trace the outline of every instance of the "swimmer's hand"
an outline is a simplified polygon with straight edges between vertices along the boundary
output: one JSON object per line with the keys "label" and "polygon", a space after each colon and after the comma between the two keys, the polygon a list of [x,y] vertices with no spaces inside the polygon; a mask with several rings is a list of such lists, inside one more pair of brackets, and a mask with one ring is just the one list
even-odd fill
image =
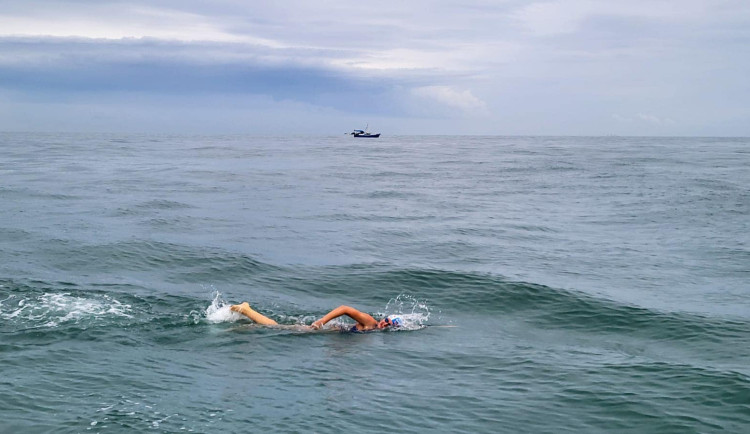
{"label": "swimmer's hand", "polygon": [[230,308],[231,311],[242,313],[242,311],[245,307],[249,308],[250,307],[248,303],[246,302],[244,302],[238,305],[231,305]]}
{"label": "swimmer's hand", "polygon": [[323,326],[323,322],[321,320],[317,320],[311,324],[311,326],[313,329],[318,330]]}

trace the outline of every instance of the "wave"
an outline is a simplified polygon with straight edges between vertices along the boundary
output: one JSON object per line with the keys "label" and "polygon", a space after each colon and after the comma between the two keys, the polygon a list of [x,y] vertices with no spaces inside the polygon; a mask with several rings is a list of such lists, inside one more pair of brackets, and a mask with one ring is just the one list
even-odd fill
{"label": "wave", "polygon": [[[390,264],[361,264],[321,267],[284,267],[268,264],[246,255],[227,251],[156,242],[123,242],[104,245],[71,247],[66,245],[48,247],[58,255],[51,255],[62,270],[76,270],[84,264],[95,263],[99,273],[153,270],[168,274],[160,277],[170,282],[204,286],[227,282],[242,286],[243,295],[232,294],[235,302],[246,301],[261,303],[258,307],[278,321],[290,324],[309,323],[337,305],[350,304],[379,316],[397,313],[408,316],[409,327],[417,328],[429,323],[457,322],[470,317],[480,319],[500,315],[539,329],[559,329],[599,335],[626,335],[658,341],[678,341],[705,344],[743,347],[750,330],[750,321],[743,318],[718,317],[682,312],[668,312],[630,305],[584,293],[525,282],[512,281],[497,275],[421,268],[395,268]],[[32,282],[23,285],[12,280],[0,281],[0,314],[6,323],[11,322],[22,328],[54,327],[60,325],[79,325],[94,326],[109,321],[115,325],[146,322],[166,327],[179,327],[183,325],[237,321],[238,317],[228,312],[228,303],[214,295],[209,299],[184,295],[136,296],[130,288],[109,287],[93,284],[86,289],[84,284]],[[296,307],[293,300],[312,301],[305,310]]]}
{"label": "wave", "polygon": [[579,292],[525,282],[512,281],[496,275],[431,269],[393,269],[387,265],[352,265],[354,266],[298,270],[293,274],[305,274],[305,280],[295,280],[289,285],[280,285],[276,290],[293,291],[318,297],[339,299],[345,296],[363,303],[376,304],[401,294],[408,294],[442,310],[446,315],[467,316],[503,315],[516,317],[535,327],[586,331],[592,333],[629,334],[653,339],[721,342],[727,340],[739,342],[750,334],[750,323],[747,319],[716,317],[684,312],[668,312],[630,305]]}
{"label": "wave", "polygon": [[143,216],[152,215],[157,212],[162,211],[179,211],[196,208],[194,206],[183,202],[161,199],[155,199],[146,201],[127,207],[120,207],[112,214],[117,217],[132,216]]}
{"label": "wave", "polygon": [[121,273],[125,271],[168,271],[171,281],[182,282],[208,281],[219,278],[234,279],[258,273],[263,269],[272,267],[243,254],[232,253],[222,250],[202,247],[198,248],[179,244],[145,241],[129,241],[95,245],[74,245],[62,240],[54,240],[47,243],[42,254],[58,269],[65,272],[85,270],[93,266],[98,273]]}

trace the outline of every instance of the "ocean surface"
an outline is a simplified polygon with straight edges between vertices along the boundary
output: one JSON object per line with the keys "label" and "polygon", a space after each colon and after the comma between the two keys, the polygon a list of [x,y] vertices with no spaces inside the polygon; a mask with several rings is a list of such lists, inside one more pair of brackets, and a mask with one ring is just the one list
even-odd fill
{"label": "ocean surface", "polygon": [[[283,137],[37,134],[2,133],[0,141],[0,433],[238,432],[655,433],[745,433],[750,431],[750,138],[508,137]],[[359,334],[257,326],[228,309],[243,300],[284,325],[307,325],[339,305],[350,305],[377,317],[400,312],[407,324],[399,330]]]}

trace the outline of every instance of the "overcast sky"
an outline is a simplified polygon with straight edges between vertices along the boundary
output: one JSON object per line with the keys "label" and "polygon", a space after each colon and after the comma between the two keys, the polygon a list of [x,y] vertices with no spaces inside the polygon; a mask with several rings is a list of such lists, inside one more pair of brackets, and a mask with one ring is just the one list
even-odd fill
{"label": "overcast sky", "polygon": [[138,0],[0,0],[0,131],[75,131],[288,134],[338,134],[370,124],[371,130],[387,134],[624,135],[750,136],[750,0],[504,0],[366,1]]}

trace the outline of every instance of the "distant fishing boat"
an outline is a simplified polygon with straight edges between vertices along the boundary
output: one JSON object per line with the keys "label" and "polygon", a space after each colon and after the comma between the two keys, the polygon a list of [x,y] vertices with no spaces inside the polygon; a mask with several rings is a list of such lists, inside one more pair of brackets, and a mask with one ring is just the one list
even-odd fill
{"label": "distant fishing boat", "polygon": [[365,130],[359,130],[357,129],[353,131],[353,132],[349,134],[355,137],[366,138],[376,138],[380,137],[380,133],[377,133],[373,134],[368,131],[369,127],[369,123]]}

